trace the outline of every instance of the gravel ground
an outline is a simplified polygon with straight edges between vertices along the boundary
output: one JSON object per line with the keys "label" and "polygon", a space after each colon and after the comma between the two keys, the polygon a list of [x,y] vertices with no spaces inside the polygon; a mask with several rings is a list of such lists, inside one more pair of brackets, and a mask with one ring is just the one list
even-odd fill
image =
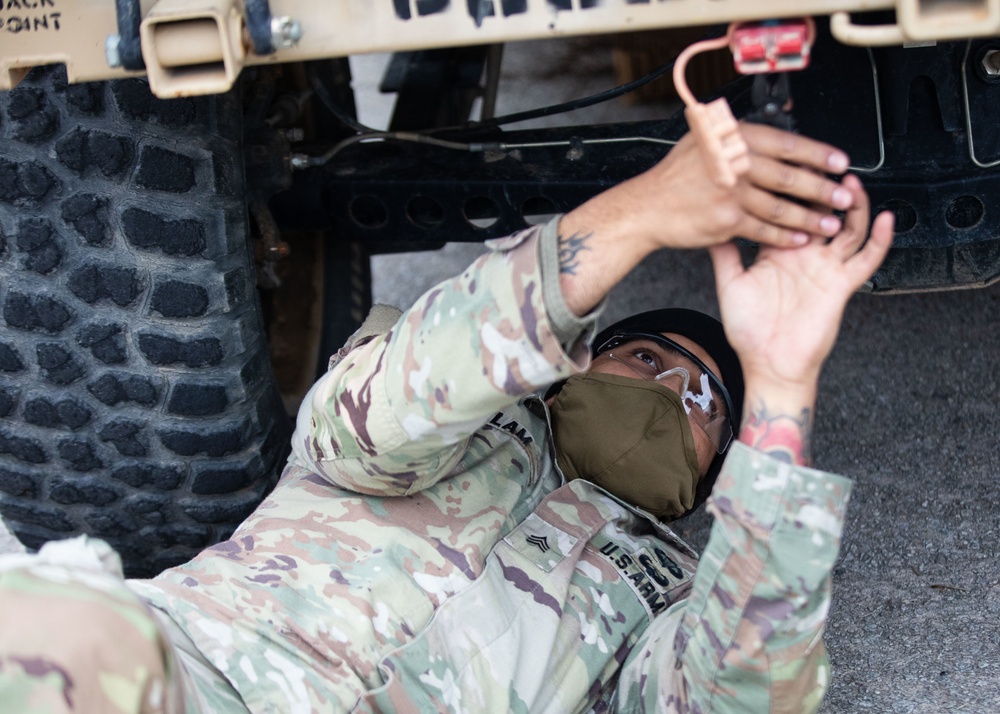
{"label": "gravel ground", "polygon": [[[835,675],[822,711],[826,714],[955,712],[982,714],[1000,711],[1000,487],[997,442],[1000,383],[1000,285],[985,289],[889,297],[857,295],[848,306],[839,341],[822,376],[815,434],[815,465],[851,477],[855,484],[841,557],[834,571],[833,602],[826,639]],[[612,84],[607,48],[593,41],[527,43],[507,47],[499,113],[577,97]],[[708,255],[694,252],[654,255],[612,293],[604,314],[604,323],[657,306],[687,306],[718,314]],[[374,258],[375,300],[406,307],[429,286],[458,272],[482,250],[479,246],[450,245],[441,251]],[[570,115],[574,123],[662,117],[671,107],[628,108],[617,102]],[[706,541],[710,520],[702,511],[678,525],[683,536],[698,547]],[[392,100],[372,94],[361,106],[363,119],[375,122]],[[365,58],[354,65],[360,84],[376,84],[379,58]]]}

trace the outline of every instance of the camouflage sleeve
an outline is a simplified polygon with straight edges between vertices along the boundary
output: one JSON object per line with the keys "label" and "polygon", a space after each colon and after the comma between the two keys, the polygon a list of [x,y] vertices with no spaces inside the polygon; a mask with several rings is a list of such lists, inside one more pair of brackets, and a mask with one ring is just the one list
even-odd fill
{"label": "camouflage sleeve", "polygon": [[[299,412],[293,443],[293,461],[342,487],[368,494],[401,496],[432,486],[456,465],[471,434],[494,414],[525,395],[587,367],[589,363],[588,339],[572,339],[569,355],[560,344],[567,336],[556,334],[546,310],[538,243],[543,240],[555,241],[556,220],[487,244],[492,249],[459,275],[428,290],[388,331],[351,350],[313,386]],[[582,332],[592,331],[596,316],[580,323]]]}
{"label": "camouflage sleeve", "polygon": [[708,505],[715,518],[709,543],[701,559],[690,598],[659,616],[649,627],[624,666],[617,691],[618,711],[679,712],[813,712],[818,708],[828,687],[830,672],[822,635],[830,602],[830,572],[838,553],[851,483],[847,479],[811,469],[784,464],[736,442],[731,450]]}

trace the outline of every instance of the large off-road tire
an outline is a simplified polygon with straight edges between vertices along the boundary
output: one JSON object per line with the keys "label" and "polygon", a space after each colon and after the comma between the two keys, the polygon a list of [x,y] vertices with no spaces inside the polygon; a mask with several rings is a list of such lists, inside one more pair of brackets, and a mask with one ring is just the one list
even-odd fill
{"label": "large off-road tire", "polygon": [[0,512],[20,539],[33,548],[50,539],[87,533],[107,539],[122,555],[129,575],[146,576],[184,560],[227,535],[251,511],[275,481],[287,449],[290,425],[274,386],[250,256],[241,154],[241,110],[238,94],[165,101],[152,98],[143,79],[68,86],[62,69],[37,69],[14,90],[0,95]]}

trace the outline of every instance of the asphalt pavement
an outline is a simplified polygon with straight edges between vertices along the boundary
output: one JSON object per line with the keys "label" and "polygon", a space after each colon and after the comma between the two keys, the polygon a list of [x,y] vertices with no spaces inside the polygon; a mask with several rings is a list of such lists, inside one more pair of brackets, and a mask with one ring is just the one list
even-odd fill
{"label": "asphalt pavement", "polygon": [[[856,295],[848,306],[839,339],[821,378],[814,442],[815,466],[851,477],[854,485],[841,555],[834,570],[833,599],[826,640],[835,673],[822,712],[832,714],[863,712],[991,714],[1000,710],[1000,460],[997,450],[1000,424],[1000,284],[986,289],[893,296]],[[503,113],[588,94],[612,85],[608,47],[592,41],[551,41],[509,46],[506,50],[498,111]],[[686,306],[718,315],[710,263],[705,252],[663,252],[650,258],[611,293],[602,323],[659,306]],[[456,273],[482,251],[480,246],[450,245],[438,252],[377,256],[374,261],[375,300],[406,307],[429,286]],[[374,93],[380,58],[364,58],[354,64],[362,98],[362,118],[375,123],[392,101]],[[665,116],[674,106],[629,107],[616,102],[569,115],[570,122],[585,123]],[[703,511],[679,523],[677,530],[697,548],[706,542],[711,520]]]}

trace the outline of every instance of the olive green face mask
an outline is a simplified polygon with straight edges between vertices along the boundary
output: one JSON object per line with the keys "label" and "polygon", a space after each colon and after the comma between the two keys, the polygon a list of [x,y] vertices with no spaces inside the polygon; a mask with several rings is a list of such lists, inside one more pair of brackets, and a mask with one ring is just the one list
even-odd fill
{"label": "olive green face mask", "polygon": [[583,478],[600,486],[612,494],[661,518],[680,516],[692,507],[700,471],[691,428],[679,395],[668,388],[655,382],[620,376],[594,373],[573,376],[564,384],[550,407],[558,463],[567,479]]}

